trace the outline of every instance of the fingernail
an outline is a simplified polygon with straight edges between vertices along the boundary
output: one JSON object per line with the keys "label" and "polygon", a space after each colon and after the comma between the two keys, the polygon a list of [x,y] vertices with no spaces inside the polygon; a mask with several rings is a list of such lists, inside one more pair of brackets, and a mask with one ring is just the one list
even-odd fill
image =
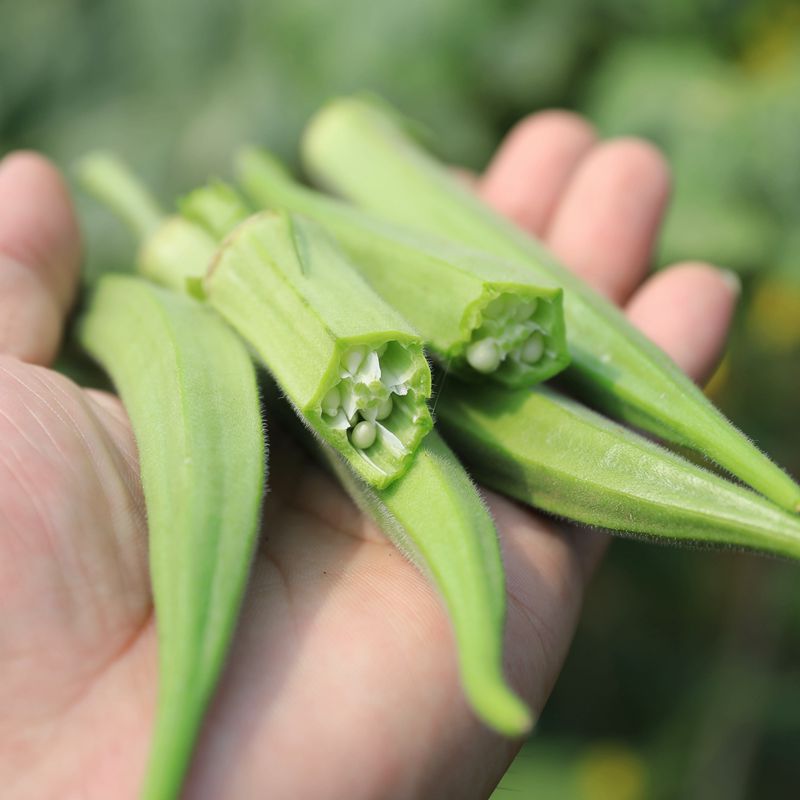
{"label": "fingernail", "polygon": [[741,281],[739,275],[734,271],[727,269],[721,269],[720,272],[722,279],[734,295],[739,296],[741,293]]}

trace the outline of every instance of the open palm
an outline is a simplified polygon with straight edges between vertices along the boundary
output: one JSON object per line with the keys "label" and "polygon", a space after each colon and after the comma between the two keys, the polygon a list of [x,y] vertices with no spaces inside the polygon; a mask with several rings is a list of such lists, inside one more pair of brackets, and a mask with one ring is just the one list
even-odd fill
{"label": "open palm", "polygon": [[[69,199],[57,171],[38,155],[19,153],[0,162],[0,707],[0,785],[9,800],[133,799],[142,780],[155,704],[157,645],[147,567],[146,523],[132,434],[123,409],[114,397],[81,389],[48,368],[58,346],[63,319],[75,292],[81,247]],[[458,685],[454,646],[445,614],[425,579],[360,515],[333,482],[277,432],[271,442],[271,489],[264,515],[264,529],[232,655],[204,725],[186,787],[188,798],[480,798],[488,796],[519,746],[487,731],[470,713]],[[477,185],[488,201],[543,238],[568,265],[626,308],[632,319],[697,379],[705,375],[721,347],[736,294],[730,279],[707,265],[685,263],[641,284],[669,190],[662,158],[645,143],[628,139],[598,144],[586,123],[568,113],[548,112],[527,119],[512,132]],[[543,706],[565,656],[588,578],[605,545],[605,536],[553,524],[500,497],[488,495],[501,535],[508,576],[507,670],[512,683],[537,711]]]}

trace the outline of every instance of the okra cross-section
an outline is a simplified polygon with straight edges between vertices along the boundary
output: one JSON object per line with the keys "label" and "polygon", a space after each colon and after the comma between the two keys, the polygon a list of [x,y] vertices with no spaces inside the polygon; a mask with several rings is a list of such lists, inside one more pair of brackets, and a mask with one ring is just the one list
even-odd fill
{"label": "okra cross-section", "polygon": [[404,316],[423,337],[432,355],[453,372],[466,379],[490,379],[512,387],[532,385],[554,376],[569,364],[562,305],[562,291],[551,282],[533,280],[528,270],[519,264],[458,245],[444,239],[396,226],[298,184],[275,158],[265,152],[249,148],[242,151],[237,158],[237,176],[250,196],[260,205],[306,214],[324,226],[349,256],[371,287]]}
{"label": "okra cross-section", "polygon": [[305,422],[319,436],[341,453],[362,478],[375,487],[384,487],[404,473],[423,437],[433,426],[426,403],[431,391],[431,377],[419,335],[358,276],[334,242],[313,221],[265,211],[240,224],[219,250],[206,277],[204,287],[207,300],[250,344]]}
{"label": "okra cross-section", "polygon": [[489,284],[474,304],[466,309],[462,325],[470,334],[463,348],[457,345],[452,354],[456,371],[471,378],[473,371],[483,375],[492,374],[499,381],[513,386],[535,383],[551,376],[568,362],[564,341],[564,327],[560,312],[560,290],[531,290],[521,286],[501,293]]}

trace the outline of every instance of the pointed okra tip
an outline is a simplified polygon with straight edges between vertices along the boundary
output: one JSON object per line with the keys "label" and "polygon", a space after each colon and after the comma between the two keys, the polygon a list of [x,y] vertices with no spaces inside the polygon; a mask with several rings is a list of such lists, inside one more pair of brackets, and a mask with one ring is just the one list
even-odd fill
{"label": "pointed okra tip", "polygon": [[530,733],[535,723],[535,719],[529,706],[510,689],[503,680],[499,680],[472,690],[467,686],[468,696],[473,709],[478,717],[489,727],[503,735],[512,738],[524,736]]}

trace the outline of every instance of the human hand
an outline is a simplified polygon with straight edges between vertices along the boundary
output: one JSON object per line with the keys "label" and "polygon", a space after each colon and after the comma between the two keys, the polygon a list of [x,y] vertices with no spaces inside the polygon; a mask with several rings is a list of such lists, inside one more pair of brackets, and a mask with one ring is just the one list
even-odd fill
{"label": "human hand", "polygon": [[[134,441],[123,409],[115,397],[79,388],[47,367],[57,348],[64,316],[75,290],[80,248],[74,216],[60,176],[40,157],[19,153],[0,164],[0,474],[0,784],[11,799],[135,798],[144,770],[156,698],[156,640],[147,570],[146,530]],[[479,798],[488,796],[519,746],[488,731],[473,717],[459,689],[455,651],[446,616],[428,582],[358,513],[336,485],[276,432],[271,441],[271,490],[264,513],[264,531],[231,658],[203,727],[184,795],[191,798]],[[477,187],[490,202],[544,239],[566,263],[614,300],[696,379],[705,375],[720,350],[736,297],[726,276],[702,264],[683,265],[642,281],[669,189],[664,162],[649,146],[631,139],[599,144],[586,124],[572,115],[552,111],[524,121],[510,135]],[[508,576],[507,670],[512,683],[537,711],[541,710],[567,652],[586,582],[607,541],[604,535],[553,524],[503,498],[486,493],[501,535]]]}

